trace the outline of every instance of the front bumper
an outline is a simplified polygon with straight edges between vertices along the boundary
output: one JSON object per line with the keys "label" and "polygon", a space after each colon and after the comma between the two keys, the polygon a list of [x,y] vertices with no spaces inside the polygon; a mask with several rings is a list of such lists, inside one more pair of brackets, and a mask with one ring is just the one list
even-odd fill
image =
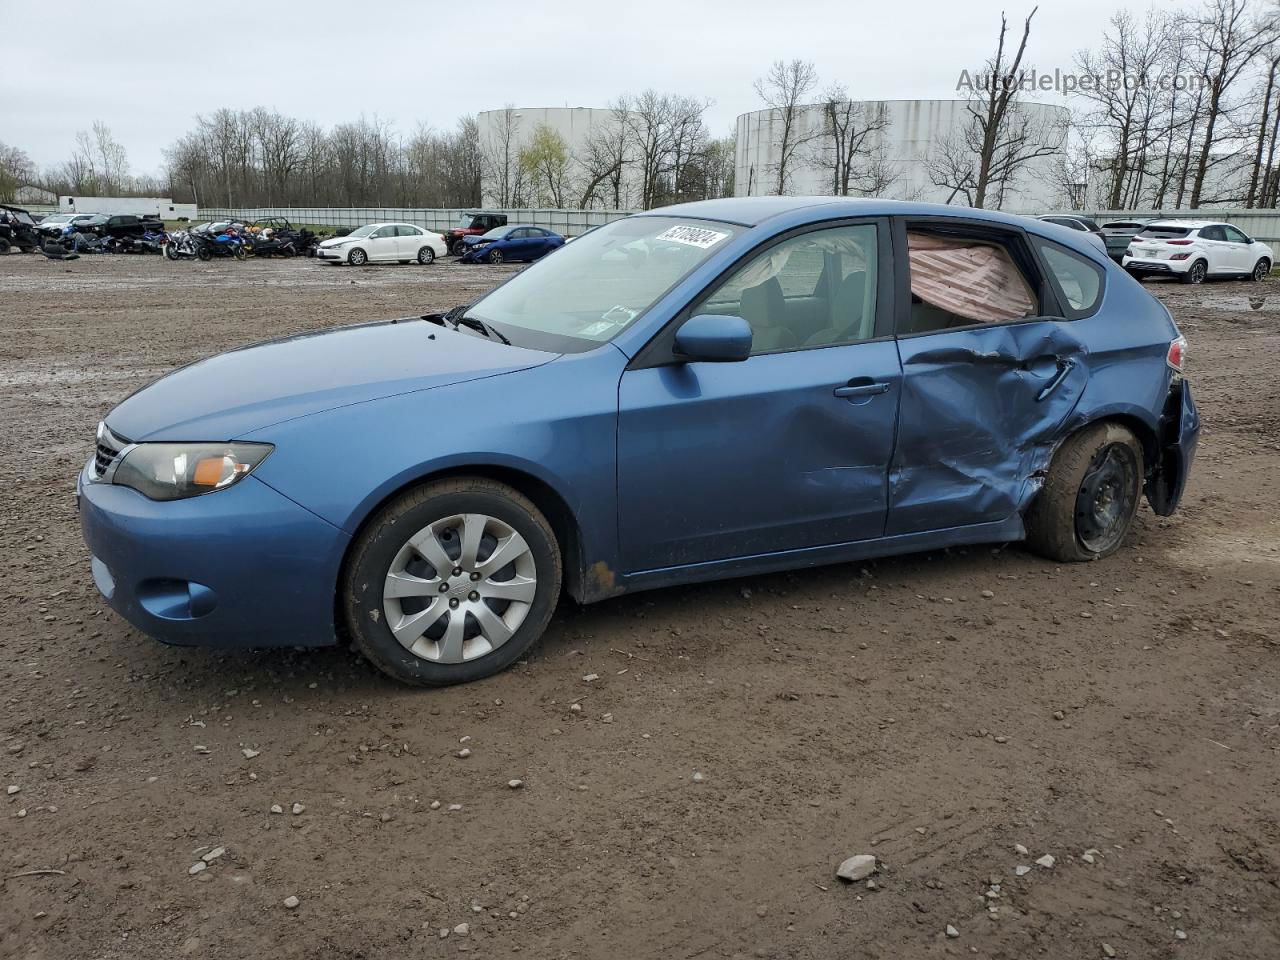
{"label": "front bumper", "polygon": [[344,247],[338,247],[330,248],[318,247],[316,250],[316,258],[321,260],[336,261],[340,262],[345,260],[347,251]]}
{"label": "front bumper", "polygon": [[221,647],[318,646],[335,643],[334,600],[338,574],[349,536],[251,476],[223,491],[186,500],[155,502],[127,487],[93,481],[87,464],[76,483],[83,539],[92,554],[91,567],[98,588],[113,609],[140,630],[169,644]]}
{"label": "front bumper", "polygon": [[491,248],[491,244],[475,245],[467,245],[459,258],[459,262],[470,263],[480,263],[484,262],[484,258]]}

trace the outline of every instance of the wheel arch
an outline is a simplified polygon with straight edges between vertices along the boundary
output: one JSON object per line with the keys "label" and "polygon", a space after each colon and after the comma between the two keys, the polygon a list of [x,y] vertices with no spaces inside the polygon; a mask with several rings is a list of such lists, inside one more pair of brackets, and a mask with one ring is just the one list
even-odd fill
{"label": "wheel arch", "polygon": [[578,520],[563,493],[546,480],[516,466],[488,463],[450,465],[427,470],[408,479],[388,491],[367,506],[354,529],[345,549],[334,586],[335,608],[341,609],[341,586],[350,558],[361,535],[374,518],[386,505],[413,488],[436,481],[464,477],[479,477],[506,484],[529,499],[549,522],[561,551],[564,590],[578,602],[583,603],[609,595],[609,591],[602,591],[593,579],[594,575],[585,568],[583,535]]}

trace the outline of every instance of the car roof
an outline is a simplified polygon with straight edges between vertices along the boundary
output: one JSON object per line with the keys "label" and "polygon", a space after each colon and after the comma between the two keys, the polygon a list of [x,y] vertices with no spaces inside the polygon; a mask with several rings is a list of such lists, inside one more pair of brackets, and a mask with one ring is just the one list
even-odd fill
{"label": "car roof", "polygon": [[1152,227],[1164,227],[1187,228],[1193,229],[1209,226],[1222,226],[1229,225],[1222,221],[1204,220],[1170,219],[1165,220],[1155,220],[1147,223],[1143,226]]}
{"label": "car roof", "polygon": [[648,210],[634,216],[686,217],[720,221],[752,228],[773,218],[800,212],[811,214],[804,219],[816,221],[840,217],[897,216],[962,218],[1025,228],[1033,223],[1039,230],[1056,231],[1049,235],[1056,238],[1066,233],[1080,232],[1035,218],[1000,211],[945,204],[875,198],[857,198],[822,196],[764,196],[726,198],[691,202]]}

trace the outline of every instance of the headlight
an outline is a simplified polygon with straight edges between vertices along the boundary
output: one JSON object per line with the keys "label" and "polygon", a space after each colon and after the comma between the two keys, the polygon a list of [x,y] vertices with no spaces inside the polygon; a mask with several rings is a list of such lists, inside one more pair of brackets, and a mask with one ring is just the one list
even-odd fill
{"label": "headlight", "polygon": [[117,467],[111,480],[115,484],[127,486],[154,500],[167,501],[194,497],[229,487],[250,473],[274,449],[272,444],[238,443],[142,443],[133,447]]}

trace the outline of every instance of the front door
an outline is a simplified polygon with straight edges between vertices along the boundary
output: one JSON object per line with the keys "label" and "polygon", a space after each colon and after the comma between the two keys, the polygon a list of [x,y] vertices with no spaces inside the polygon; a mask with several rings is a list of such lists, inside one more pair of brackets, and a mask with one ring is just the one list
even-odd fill
{"label": "front door", "polygon": [[753,329],[753,356],[738,363],[667,363],[625,372],[620,383],[618,457],[621,549],[627,573],[880,537],[885,530],[887,469],[892,455],[900,388],[900,370],[896,348],[890,336],[892,288],[886,222],[866,221],[796,233],[768,246],[701,297],[686,313],[734,314],[747,320]]}
{"label": "front door", "polygon": [[890,505],[887,534],[900,535],[1006,520],[1025,505],[1039,458],[1052,448],[1060,427],[1075,407],[1088,380],[1087,351],[1068,318],[1094,309],[1101,296],[1103,271],[1083,257],[1056,244],[984,225],[966,235],[961,228],[924,223],[908,227],[898,244],[911,248],[898,259],[910,269],[911,305],[899,311],[899,345],[903,374],[898,440],[889,477]]}
{"label": "front door", "polygon": [[385,260],[395,260],[398,256],[398,248],[397,227],[393,225],[387,225],[379,228],[372,233],[367,246],[370,260],[380,261]]}

